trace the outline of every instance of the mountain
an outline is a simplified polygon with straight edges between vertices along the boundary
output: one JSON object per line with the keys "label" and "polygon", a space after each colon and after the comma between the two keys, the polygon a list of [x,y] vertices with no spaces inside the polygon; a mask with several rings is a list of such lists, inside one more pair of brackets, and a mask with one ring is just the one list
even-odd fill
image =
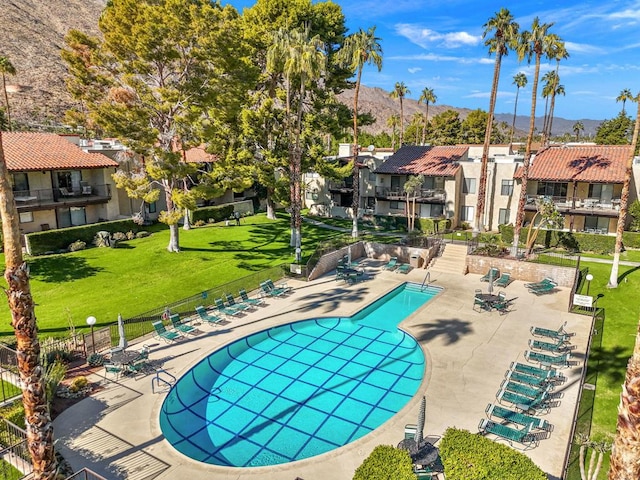
{"label": "mountain", "polygon": [[[75,104],[64,87],[66,68],[59,53],[64,47],[64,37],[70,29],[77,29],[92,35],[99,35],[97,24],[100,15],[108,0],[0,0],[0,31],[4,33],[0,47],[0,55],[7,56],[17,70],[16,76],[6,76],[13,120],[34,129],[61,123],[65,111]],[[389,117],[399,113],[399,102],[389,97],[389,92],[376,88],[361,86],[359,101],[359,110],[372,113],[377,120],[374,124],[363,129],[374,134],[390,130],[386,123]],[[412,99],[404,99],[405,126],[409,123],[413,113],[424,112],[425,106]],[[553,134],[571,133],[575,121],[554,117]],[[429,117],[434,116],[448,109],[454,109],[463,120],[471,110],[444,105],[429,105]],[[585,128],[583,135],[594,135],[601,121],[581,119]],[[528,116],[517,116],[515,129],[524,136],[528,130],[529,120]],[[349,106],[353,104],[353,89],[339,94],[339,99]],[[512,113],[496,114],[496,121],[511,125]],[[542,127],[542,118],[535,121],[539,131]]]}

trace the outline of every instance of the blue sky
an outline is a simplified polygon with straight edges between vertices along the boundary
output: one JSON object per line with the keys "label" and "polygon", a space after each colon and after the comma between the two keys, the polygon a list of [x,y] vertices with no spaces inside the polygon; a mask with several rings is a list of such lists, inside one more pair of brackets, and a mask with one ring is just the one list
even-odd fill
{"label": "blue sky", "polygon": [[[562,38],[571,57],[560,63],[560,83],[564,86],[566,95],[557,97],[555,111],[556,116],[572,119],[607,119],[616,117],[623,105],[615,99],[623,89],[629,89],[636,95],[640,89],[640,1],[619,0],[601,1],[519,1],[509,5],[504,2],[463,0],[333,0],[343,8],[349,33],[375,25],[383,50],[383,69],[379,73],[373,66],[364,70],[363,84],[390,91],[396,82],[403,81],[411,91],[410,98],[417,99],[425,87],[432,88],[437,97],[436,104],[487,110],[493,73],[494,57],[489,55],[482,39],[483,25],[503,7],[508,8],[522,30],[529,29],[534,18],[538,16],[541,23],[555,23],[549,30]],[[534,64],[519,63],[515,53],[511,52],[503,60],[495,113],[513,113],[516,89],[512,78],[521,71],[527,75],[529,84],[519,92],[518,115],[528,115],[530,111]],[[256,2],[247,0],[224,0],[240,10]],[[556,62],[543,59],[540,77],[546,72],[555,68]],[[544,101],[538,99],[536,116],[544,114]],[[626,109],[634,118],[636,106],[627,102]]]}

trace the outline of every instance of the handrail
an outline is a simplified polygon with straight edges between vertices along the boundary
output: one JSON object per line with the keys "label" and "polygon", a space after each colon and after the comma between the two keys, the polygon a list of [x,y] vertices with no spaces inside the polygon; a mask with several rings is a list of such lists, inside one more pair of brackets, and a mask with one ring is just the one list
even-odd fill
{"label": "handrail", "polygon": [[427,287],[429,286],[430,276],[430,271],[427,271],[426,275],[422,283],[421,288],[421,292],[424,288],[425,284],[425,282]]}
{"label": "handrail", "polygon": [[[171,389],[176,382],[177,378],[165,370],[163,369],[156,370],[156,375],[152,379],[152,393],[155,393],[155,382],[159,387],[161,383],[166,385]],[[166,374],[172,381],[161,378],[160,373]]]}

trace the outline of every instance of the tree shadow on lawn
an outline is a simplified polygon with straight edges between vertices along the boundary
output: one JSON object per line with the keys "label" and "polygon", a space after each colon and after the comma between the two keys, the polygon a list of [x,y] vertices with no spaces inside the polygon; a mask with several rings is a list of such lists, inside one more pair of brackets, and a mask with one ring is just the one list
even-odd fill
{"label": "tree shadow on lawn", "polygon": [[54,257],[45,257],[39,258],[29,261],[30,273],[32,278],[47,283],[57,283],[66,282],[93,276],[104,270],[103,268],[90,266],[85,258],[64,256],[56,256]]}
{"label": "tree shadow on lawn", "polygon": [[588,377],[592,376],[595,370],[601,379],[603,375],[612,384],[619,384],[623,382],[625,378],[627,363],[630,357],[630,351],[620,346],[615,346],[611,348],[593,348],[589,357],[589,372]]}

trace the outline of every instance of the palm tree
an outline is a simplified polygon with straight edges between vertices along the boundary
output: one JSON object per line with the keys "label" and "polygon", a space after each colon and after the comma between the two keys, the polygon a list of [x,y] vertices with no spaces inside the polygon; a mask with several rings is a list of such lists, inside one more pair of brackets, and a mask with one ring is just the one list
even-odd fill
{"label": "palm tree", "polygon": [[542,92],[542,96],[545,100],[545,109],[543,119],[542,136],[543,144],[546,145],[547,143],[547,128],[548,120],[549,104],[552,90],[553,92],[557,84],[557,77],[555,71],[549,71],[542,77],[543,85]]}
{"label": "palm tree", "polygon": [[34,470],[34,479],[49,479],[55,477],[57,464],[54,452],[53,429],[46,392],[43,370],[40,364],[40,347],[38,339],[36,319],[34,311],[34,302],[30,292],[29,269],[22,256],[22,250],[19,220],[2,146],[2,133],[0,130],[0,214],[4,244],[6,292],[12,317],[12,324],[15,333],[19,375],[22,386],[28,449],[31,456]]}
{"label": "palm tree", "polygon": [[433,89],[427,87],[422,90],[421,95],[418,100],[419,103],[425,103],[426,107],[423,126],[422,139],[421,144],[424,145],[426,144],[426,134],[428,123],[428,116],[429,104],[435,104],[437,100],[437,96],[435,94]]}
{"label": "palm tree", "polygon": [[519,93],[520,88],[524,88],[527,83],[527,76],[522,72],[520,72],[513,77],[513,84],[517,85],[517,90],[514,109],[514,114],[511,129],[510,142],[510,146],[513,142],[513,138],[515,129],[515,124],[516,118]]}
{"label": "palm tree", "polygon": [[6,79],[5,75],[15,75],[16,73],[15,67],[12,64],[8,58],[4,56],[0,56],[0,72],[2,79],[2,84],[5,102],[8,126],[8,130],[12,132],[12,127],[9,102],[6,85]]}
{"label": "palm tree", "polygon": [[403,100],[405,96],[411,93],[404,83],[405,82],[396,82],[394,89],[390,94],[390,98],[398,98],[400,101],[400,125],[399,146],[402,147],[403,143],[404,128],[403,107]]}
{"label": "palm tree", "polygon": [[518,32],[519,26],[514,20],[510,12],[505,8],[501,8],[484,26],[483,38],[487,37],[493,32],[493,36],[485,41],[485,46],[489,46],[489,54],[495,53],[494,72],[483,148],[475,221],[474,233],[484,229],[484,225],[480,225],[484,214],[486,195],[487,171],[488,156],[492,130],[502,57],[507,55],[510,47],[514,45]]}
{"label": "palm tree", "polygon": [[613,262],[608,285],[609,288],[616,288],[618,285],[618,275],[620,256],[622,249],[623,236],[629,201],[630,186],[633,173],[633,165],[638,139],[638,135],[640,127],[640,93],[635,97],[632,96],[631,100],[638,103],[638,108],[628,161],[625,167],[625,176],[621,193],[619,214],[618,218],[616,234],[616,239]]}
{"label": "palm tree", "polygon": [[387,126],[391,127],[392,131],[392,150],[396,151],[395,150],[395,146],[396,130],[399,125],[400,120],[398,115],[391,115],[387,120]]}
{"label": "palm tree", "polygon": [[512,254],[516,255],[520,236],[520,231],[524,222],[524,207],[526,202],[528,173],[531,157],[531,148],[533,139],[535,132],[535,115],[538,85],[541,59],[542,55],[549,57],[550,51],[550,46],[555,39],[547,32],[553,25],[553,23],[540,24],[539,18],[535,17],[532,24],[531,31],[525,31],[520,34],[516,50],[520,61],[526,58],[529,63],[532,57],[535,57],[535,65],[532,92],[532,97],[530,117],[530,123],[521,175],[521,188],[514,231],[513,246]]}
{"label": "palm tree", "polygon": [[358,151],[358,99],[361,82],[361,78],[363,69],[366,64],[374,64],[380,72],[382,65],[382,49],[379,43],[381,39],[375,36],[375,25],[365,32],[362,29],[346,38],[343,46],[338,55],[338,60],[342,63],[348,65],[351,70],[357,74],[354,94],[353,113],[353,200],[352,208],[353,212],[352,237],[358,238],[358,210],[360,201],[359,188],[360,178],[359,180]]}
{"label": "palm tree", "polygon": [[584,131],[584,124],[580,121],[576,121],[573,126],[572,129],[576,136],[576,142],[578,142],[580,133]]}
{"label": "palm tree", "polygon": [[[564,85],[558,84],[551,94],[551,103],[549,113],[546,138],[548,143],[551,137],[551,133],[554,114],[555,104],[555,100],[558,95],[565,96],[565,89]],[[557,76],[555,77],[559,80]]]}
{"label": "palm tree", "polygon": [[[285,79],[286,99],[286,127],[293,141],[289,148],[289,161],[291,208],[291,246],[295,248],[296,262],[301,262],[301,208],[302,204],[301,171],[301,159],[302,155],[300,142],[302,131],[303,109],[307,95],[306,84],[318,79],[324,70],[326,62],[323,43],[317,35],[311,38],[308,29],[304,31],[296,29],[289,31],[282,29],[274,34],[273,41],[267,53],[267,69],[272,72],[283,74]],[[296,107],[295,118],[292,113],[292,101]],[[292,90],[292,84],[300,89],[294,94]]]}
{"label": "palm tree", "polygon": [[420,144],[420,138],[421,134],[424,130],[424,116],[419,112],[415,112],[411,119],[411,125],[415,130],[415,144],[418,145]]}
{"label": "palm tree", "polygon": [[[565,43],[555,34],[551,34],[550,53],[550,58],[555,58],[556,62],[555,74],[558,85],[560,80],[559,73],[559,66],[561,60],[569,58],[569,54],[565,47]],[[551,93],[551,103],[549,112],[547,133],[546,138],[550,140],[551,132],[551,128],[553,120],[555,104],[555,96],[560,94],[565,95],[564,87],[559,88],[559,84]]]}
{"label": "palm tree", "polygon": [[616,102],[618,102],[622,101],[622,113],[625,114],[625,104],[627,100],[635,101],[632,93],[630,89],[623,89],[620,93],[618,97],[616,98]]}

